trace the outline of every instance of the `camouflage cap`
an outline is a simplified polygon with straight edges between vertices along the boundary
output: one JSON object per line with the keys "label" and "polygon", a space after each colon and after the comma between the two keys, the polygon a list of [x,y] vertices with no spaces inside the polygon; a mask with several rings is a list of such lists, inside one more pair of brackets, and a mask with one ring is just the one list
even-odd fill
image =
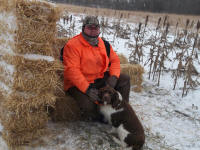
{"label": "camouflage cap", "polygon": [[86,16],[84,20],[83,21],[83,26],[88,25],[86,24],[91,24],[99,26],[99,19],[98,21],[97,17],[93,16]]}

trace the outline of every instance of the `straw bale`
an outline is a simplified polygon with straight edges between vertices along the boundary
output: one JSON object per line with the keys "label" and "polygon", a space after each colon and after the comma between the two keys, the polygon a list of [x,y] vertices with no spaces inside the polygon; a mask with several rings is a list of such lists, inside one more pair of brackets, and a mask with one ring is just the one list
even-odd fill
{"label": "straw bale", "polygon": [[56,31],[56,25],[55,23],[41,22],[28,19],[23,19],[25,20],[21,20],[20,24],[18,24],[17,36],[17,40],[19,41],[24,40],[33,41],[31,42],[41,43],[41,41],[44,45],[47,42],[52,42],[54,40],[54,36]]}
{"label": "straw bale", "polygon": [[[40,137],[46,133],[47,133],[47,130],[43,128],[42,128],[40,129],[39,129],[27,132],[17,132],[9,130],[3,130],[3,131],[2,135],[4,139],[5,139],[7,143],[10,148],[11,149],[15,150],[17,149],[16,146],[28,144],[34,139],[37,139],[35,138]],[[21,150],[20,148],[19,150]]]}
{"label": "straw bale", "polygon": [[22,40],[18,42],[16,46],[16,49],[18,50],[14,50],[21,54],[39,54],[49,56],[53,56],[53,52],[52,50],[51,43],[48,42],[44,43],[38,43],[32,42],[29,40]]}
{"label": "straw bale", "polygon": [[26,144],[33,140],[34,139],[44,134],[46,124],[48,120],[48,118],[47,113],[43,109],[45,108],[35,109],[30,109],[29,112],[21,112],[17,114],[15,111],[11,111],[7,110],[4,106],[6,105],[2,104],[6,101],[0,103],[3,105],[0,105],[0,116],[1,122],[4,127],[3,133],[3,137],[6,141],[9,146],[14,146],[14,150],[16,148],[15,146],[17,145]]}
{"label": "straw bale", "polygon": [[17,3],[16,7],[17,11],[17,15],[20,19],[20,17],[25,17],[33,19],[31,20],[36,20],[41,21],[41,22],[45,20],[49,22],[54,22],[54,23],[58,20],[59,16],[59,12],[58,8],[54,7],[54,5],[44,1],[40,1],[34,0],[36,1],[22,0],[18,0]]}
{"label": "straw bale", "polygon": [[40,108],[42,109],[33,109],[28,112],[21,112],[18,114],[17,115],[14,111],[12,112],[4,109],[2,113],[1,119],[3,119],[2,124],[3,125],[5,130],[9,130],[17,132],[28,132],[42,128],[44,128],[45,127],[48,120],[48,118],[47,114],[43,109],[45,108]]}
{"label": "straw bale", "polygon": [[52,109],[50,113],[50,116],[52,120],[56,122],[57,121],[66,121],[70,122],[73,121],[80,120],[80,110],[76,102],[71,96],[67,95],[58,99],[57,100],[55,106],[56,107]]}
{"label": "straw bale", "polygon": [[[2,36],[7,38],[0,38],[0,54],[1,52],[0,61],[2,62],[12,69],[9,65],[13,65],[14,67],[12,73],[0,66],[0,83],[4,83],[9,88],[9,92],[3,92],[7,90],[2,88],[0,97],[0,118],[1,122],[4,127],[3,136],[9,145],[15,145],[24,144],[43,134],[48,120],[47,107],[54,107],[57,98],[55,94],[55,90],[61,89],[63,86],[57,72],[62,71],[63,67],[60,61],[52,58],[48,58],[45,56],[53,56],[54,54],[52,46],[56,33],[56,22],[59,18],[59,14],[58,10],[54,5],[47,2],[34,0],[35,1],[23,0],[12,0],[4,1],[0,0],[0,9],[2,17],[0,17],[0,32]],[[6,16],[11,16],[7,21]],[[12,80],[12,83],[7,81]],[[35,54],[41,54],[39,56]]]}
{"label": "straw bale", "polygon": [[[31,91],[36,94],[43,92],[53,92],[56,88],[58,83],[56,79],[58,79],[58,77],[56,73],[52,71],[48,71],[48,73],[43,72],[40,74],[30,74],[26,76],[26,74],[22,75],[20,75],[24,73],[15,73],[14,78],[13,87],[15,90],[27,92]],[[43,73],[45,74],[42,74]],[[25,77],[27,78],[24,78]]]}
{"label": "straw bale", "polygon": [[128,59],[122,54],[118,54],[118,55],[120,59],[120,64],[128,64]]}
{"label": "straw bale", "polygon": [[57,88],[55,92],[56,98],[56,100],[55,107],[50,107],[49,110],[49,115],[51,119],[52,120],[56,122],[57,121],[66,121],[70,122],[71,121],[80,120],[80,111],[78,106],[76,102],[70,95],[66,94],[65,93],[63,89],[64,84],[63,77],[63,71],[59,73],[60,81],[63,84],[58,88]]}
{"label": "straw bale", "polygon": [[[65,92],[62,90],[58,90],[54,92],[57,97],[55,107],[56,108],[51,108],[50,115],[51,119],[54,121],[66,121],[70,122],[71,121],[80,120],[80,111],[78,106],[75,100],[69,95],[65,95]],[[69,39],[70,38],[64,37],[58,37],[60,38],[55,38],[55,39],[52,45],[53,46],[54,56],[55,59],[60,59],[60,51],[64,46]],[[59,70],[58,69],[57,74],[59,77],[61,82],[64,83],[63,70]],[[59,88],[62,89],[63,89],[63,85]]]}
{"label": "straw bale", "polygon": [[6,67],[0,64],[0,75],[9,76],[11,76],[11,74],[6,68]]}
{"label": "straw bale", "polygon": [[56,102],[56,96],[53,94],[49,92],[43,93],[42,91],[41,93],[36,95],[34,94],[14,92],[7,97],[5,103],[4,101],[3,107],[10,111],[15,111],[16,114],[19,114],[23,112],[29,112],[30,110],[37,109],[45,108],[45,106],[50,106],[54,107],[54,106]]}
{"label": "straw bale", "polygon": [[[0,14],[0,59],[2,54],[3,55],[6,51],[7,53],[12,47],[13,49],[14,44],[14,40],[13,38],[15,34],[16,25],[15,20],[16,22],[16,18],[14,16],[14,12],[9,12],[9,13],[2,10],[2,12]],[[1,5],[0,3],[0,7],[2,7]],[[8,3],[10,2],[9,0]]]}
{"label": "straw bale", "polygon": [[2,59],[8,64],[15,65],[16,70],[20,71],[24,71],[28,70],[30,71],[32,70],[37,73],[38,72],[54,71],[59,70],[63,70],[63,66],[60,61],[50,61],[42,59],[37,60],[24,58],[23,56],[5,55],[1,57],[3,58]]}
{"label": "straw bale", "polygon": [[4,11],[8,12],[12,11],[15,6],[15,0],[0,0],[0,13]]}
{"label": "straw bale", "polygon": [[[5,100],[8,94],[8,91],[5,90],[3,86],[2,88],[2,82],[0,80],[0,89],[1,97],[0,102]],[[1,107],[1,102],[0,105]]]}
{"label": "straw bale", "polygon": [[[0,20],[0,33],[3,34],[13,34],[14,33],[13,28],[12,30],[6,22],[3,22],[3,20]],[[5,39],[0,39],[0,44],[1,44],[5,43]]]}
{"label": "straw bale", "polygon": [[[53,33],[46,32],[42,31],[37,32],[33,31],[34,32],[28,32],[31,30],[27,29],[29,30],[22,33],[20,33],[18,32],[17,36],[17,40],[19,41],[16,45],[17,48],[13,51],[20,54],[37,54],[49,56],[53,56],[51,44],[51,41],[49,40],[53,40]],[[40,43],[42,41],[45,43]]]}
{"label": "straw bale", "polygon": [[61,70],[63,70],[63,67],[60,61],[56,61],[38,60],[33,60],[27,59],[22,56],[18,56],[4,55],[3,58],[6,63],[10,64],[15,65],[16,71],[13,75],[14,80],[13,82],[13,86],[15,90],[24,91],[30,92],[31,91],[35,93],[35,94],[40,93],[43,91],[47,91],[49,92],[57,88],[61,84],[59,81],[59,77],[56,72],[56,71]]}
{"label": "straw bale", "polygon": [[[47,31],[40,27],[41,28],[34,27],[31,25],[30,24],[29,28],[25,28],[19,25],[18,28],[19,28],[17,34],[17,40],[20,41],[26,40],[29,41],[33,42],[40,43],[41,41],[45,43],[47,42],[51,42],[53,41],[53,37],[54,33],[52,30],[48,31]],[[29,44],[28,42],[27,44]]]}
{"label": "straw bale", "polygon": [[12,79],[8,78],[4,75],[0,74],[0,81],[5,84],[11,87],[12,85]]}
{"label": "straw bale", "polygon": [[144,72],[144,68],[140,65],[138,64],[121,64],[121,72],[129,75],[131,79],[131,84],[137,86],[134,89],[135,92],[140,92],[142,89],[142,85],[141,85],[143,80],[143,76],[142,76]]}
{"label": "straw bale", "polygon": [[45,55],[52,56],[52,49],[51,44],[54,40],[54,39],[56,32],[56,22],[59,18],[59,13],[58,9],[46,2],[37,1],[19,0],[16,5],[18,27],[16,41],[20,41],[16,44],[17,49],[16,47],[15,52],[17,53],[24,54],[31,53]]}
{"label": "straw bale", "polygon": [[59,58],[60,56],[60,50],[62,49],[69,39],[70,38],[65,37],[61,37],[59,38],[55,38],[55,39],[52,45],[53,46],[54,58],[59,59],[61,58]]}

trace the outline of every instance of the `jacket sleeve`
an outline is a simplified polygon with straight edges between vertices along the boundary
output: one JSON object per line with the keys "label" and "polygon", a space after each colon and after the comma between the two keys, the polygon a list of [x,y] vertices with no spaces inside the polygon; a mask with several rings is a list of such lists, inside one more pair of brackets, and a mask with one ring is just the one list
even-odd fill
{"label": "jacket sleeve", "polygon": [[109,72],[110,76],[114,75],[119,78],[120,74],[120,60],[118,56],[114,51],[111,45],[110,46],[110,56],[109,60],[111,64],[111,66],[109,68]]}
{"label": "jacket sleeve", "polygon": [[89,83],[86,79],[82,73],[80,69],[80,56],[81,56],[79,51],[71,45],[67,43],[64,48],[63,56],[64,70],[64,78],[67,78],[67,80],[71,81],[78,89],[84,93],[85,93],[89,85]]}

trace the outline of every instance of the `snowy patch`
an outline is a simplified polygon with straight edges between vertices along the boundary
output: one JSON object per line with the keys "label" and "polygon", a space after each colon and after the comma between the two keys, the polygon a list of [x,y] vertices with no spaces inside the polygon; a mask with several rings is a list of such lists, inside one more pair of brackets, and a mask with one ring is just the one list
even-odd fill
{"label": "snowy patch", "polygon": [[55,60],[53,57],[49,56],[34,54],[26,54],[21,56],[25,57],[24,58],[32,60],[45,60],[51,62]]}
{"label": "snowy patch", "polygon": [[[1,54],[10,53],[12,54],[13,53],[13,49],[12,44],[14,44],[14,41],[15,31],[17,28],[16,22],[16,18],[14,14],[15,13],[10,12],[10,13],[9,13],[4,12],[0,13],[0,21],[2,26],[0,27],[3,29],[4,29],[3,33],[0,34],[0,39],[4,41],[0,41],[0,50]],[[5,30],[6,29],[6,32]]]}

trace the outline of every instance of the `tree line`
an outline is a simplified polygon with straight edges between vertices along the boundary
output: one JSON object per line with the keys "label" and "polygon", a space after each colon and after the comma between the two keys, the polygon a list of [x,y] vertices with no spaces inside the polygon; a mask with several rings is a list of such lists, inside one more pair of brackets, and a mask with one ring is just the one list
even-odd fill
{"label": "tree line", "polygon": [[100,8],[108,8],[120,10],[132,10],[137,11],[135,10],[143,11],[156,12],[167,13],[186,14],[190,14],[199,15],[200,13],[200,0],[51,0],[55,2],[64,3],[78,5],[93,7]]}

